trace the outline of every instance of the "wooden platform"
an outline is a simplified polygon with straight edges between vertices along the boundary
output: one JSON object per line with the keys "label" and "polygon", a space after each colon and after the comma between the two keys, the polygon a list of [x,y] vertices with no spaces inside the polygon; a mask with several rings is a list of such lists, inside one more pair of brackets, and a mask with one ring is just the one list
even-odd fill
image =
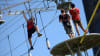
{"label": "wooden platform", "polygon": [[70,3],[71,4],[73,2],[65,2],[61,4],[59,4],[57,5],[57,9],[68,9]]}
{"label": "wooden platform", "polygon": [[100,33],[93,33],[86,35],[84,40],[82,44],[80,46],[79,43],[80,45],[80,41],[82,37],[83,36],[76,37],[72,39],[67,40],[57,45],[53,48],[52,47],[51,54],[56,55],[67,55],[71,54],[68,48],[67,49],[66,41],[68,43],[74,53],[76,53],[78,45],[79,45],[81,52],[82,51],[92,48],[99,45],[100,43]]}
{"label": "wooden platform", "polygon": [[6,20],[0,20],[0,24],[3,24],[5,21]]}

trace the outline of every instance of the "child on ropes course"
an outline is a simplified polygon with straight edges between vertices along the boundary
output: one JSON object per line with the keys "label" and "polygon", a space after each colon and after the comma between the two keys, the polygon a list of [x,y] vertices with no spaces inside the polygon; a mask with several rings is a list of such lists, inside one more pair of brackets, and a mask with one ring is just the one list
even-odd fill
{"label": "child on ropes course", "polygon": [[25,19],[27,23],[27,26],[28,38],[30,46],[30,50],[34,49],[33,48],[31,39],[32,35],[32,32],[33,34],[36,30],[38,34],[38,38],[39,37],[43,35],[40,33],[38,28],[34,21],[34,17],[32,16],[32,12],[31,14],[31,18],[28,20],[25,15],[24,11],[22,12]]}
{"label": "child on ropes course", "polygon": [[71,8],[69,11],[72,17],[72,19],[74,23],[76,30],[78,34],[79,35],[80,35],[78,27],[78,24],[84,32],[88,32],[83,28],[80,18],[79,13],[79,9],[74,7],[76,6],[72,3],[71,6],[72,10]]}
{"label": "child on ropes course", "polygon": [[72,26],[70,22],[70,18],[69,14],[66,14],[64,9],[61,9],[61,14],[59,16],[59,22],[63,22],[62,23],[66,32],[69,36],[71,38],[73,38],[74,34],[73,36]]}

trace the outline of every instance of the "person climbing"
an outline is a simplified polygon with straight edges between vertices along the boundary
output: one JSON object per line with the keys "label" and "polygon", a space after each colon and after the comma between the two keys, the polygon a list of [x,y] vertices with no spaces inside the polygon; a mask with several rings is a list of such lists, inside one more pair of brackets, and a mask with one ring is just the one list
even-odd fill
{"label": "person climbing", "polygon": [[87,32],[83,27],[80,19],[79,10],[78,8],[75,8],[75,4],[72,3],[71,5],[71,9],[69,11],[72,17],[72,19],[74,23],[76,30],[78,34],[79,35],[80,35],[78,27],[78,24],[84,32]]}
{"label": "person climbing", "polygon": [[39,32],[38,26],[35,24],[34,20],[34,16],[33,18],[32,13],[31,11],[31,18],[28,20],[25,15],[24,11],[22,12],[25,19],[27,23],[27,26],[28,38],[30,46],[30,50],[33,50],[32,41],[31,42],[32,32],[33,34],[36,30],[38,34],[38,38],[39,37],[43,35]]}
{"label": "person climbing", "polygon": [[65,10],[63,9],[61,9],[61,14],[59,16],[59,22],[63,22],[62,23],[66,32],[70,38],[73,38],[74,34],[73,36],[72,26],[70,22],[70,18],[69,14],[65,13]]}
{"label": "person climbing", "polygon": [[0,15],[0,24],[2,24],[6,21],[2,19],[2,15]]}

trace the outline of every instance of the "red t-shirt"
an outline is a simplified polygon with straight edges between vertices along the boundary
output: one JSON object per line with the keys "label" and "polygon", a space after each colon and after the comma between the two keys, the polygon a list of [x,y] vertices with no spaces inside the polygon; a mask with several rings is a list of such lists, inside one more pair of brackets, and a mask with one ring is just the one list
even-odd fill
{"label": "red t-shirt", "polygon": [[72,19],[75,20],[80,20],[79,11],[79,9],[77,8],[74,8],[70,9],[70,14],[72,15]]}
{"label": "red t-shirt", "polygon": [[32,20],[28,20],[27,23],[27,28],[30,29],[34,27],[34,24]]}

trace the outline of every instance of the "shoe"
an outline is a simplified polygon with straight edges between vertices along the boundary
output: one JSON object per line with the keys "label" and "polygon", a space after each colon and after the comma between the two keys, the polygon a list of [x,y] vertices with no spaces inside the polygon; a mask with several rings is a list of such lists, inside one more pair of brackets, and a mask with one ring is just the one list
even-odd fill
{"label": "shoe", "polygon": [[87,33],[87,30],[83,31],[86,33]]}
{"label": "shoe", "polygon": [[31,47],[30,50],[33,50],[35,48]]}
{"label": "shoe", "polygon": [[38,37],[42,36],[42,34],[40,33],[38,33]]}
{"label": "shoe", "polygon": [[80,34],[77,35],[80,36]]}

